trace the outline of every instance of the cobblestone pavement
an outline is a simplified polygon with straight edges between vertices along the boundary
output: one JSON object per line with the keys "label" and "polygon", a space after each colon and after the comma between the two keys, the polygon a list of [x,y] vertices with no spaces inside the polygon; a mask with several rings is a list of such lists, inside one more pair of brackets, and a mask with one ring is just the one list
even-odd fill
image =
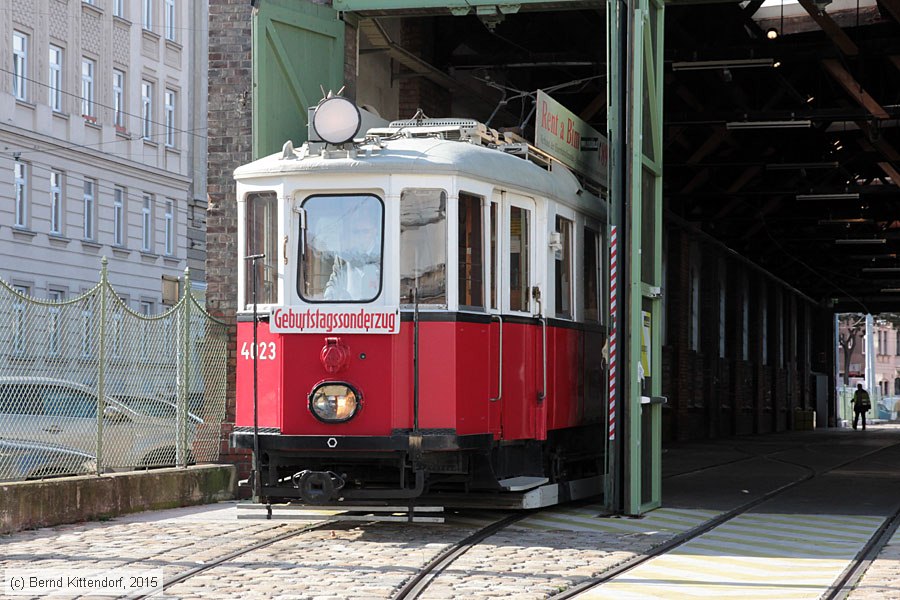
{"label": "cobblestone pavement", "polygon": [[900,600],[900,529],[898,529],[892,537],[891,541],[884,547],[858,584],[848,597],[848,600]]}
{"label": "cobblestone pavement", "polygon": [[[499,516],[495,513],[451,519],[444,525],[338,524],[281,541],[239,557],[168,588],[167,598],[267,598],[298,599],[391,598],[415,572],[448,546]],[[526,521],[491,538],[467,553],[428,590],[427,598],[483,598],[496,597],[543,598],[649,548],[710,517],[708,511],[657,511],[656,516],[643,519],[603,519],[592,523],[599,510],[589,506],[578,513],[570,509]],[[19,533],[1,538],[3,569],[40,569],[49,574],[61,570],[104,570],[115,576],[117,570],[163,569],[166,579],[237,550],[303,527],[301,523],[282,524],[235,520],[233,504],[211,507],[163,511],[119,518],[109,522],[69,525]]]}
{"label": "cobblestone pavement", "polygon": [[[434,579],[424,596],[430,599],[545,598],[648,550],[736,505],[729,493],[743,500],[772,479],[775,463],[753,470],[754,460],[682,477],[685,495],[669,484],[668,506],[651,512],[641,519],[601,518],[599,505],[559,507],[530,517],[502,531],[468,551]],[[416,571],[447,547],[500,515],[468,512],[441,525],[370,524],[342,523],[299,535],[243,555],[170,587],[166,598],[264,598],[322,600],[391,598]],[[24,532],[0,537],[0,569],[39,569],[49,574],[56,570],[163,570],[166,579],[281,534],[302,529],[306,522],[238,521],[234,503],[131,515],[100,523],[86,523]],[[830,499],[848,510],[869,511],[877,490],[884,489],[881,507],[897,502],[888,476],[897,463],[895,454],[868,460],[865,469],[852,469],[818,481],[812,495],[785,499],[778,512],[804,514],[823,511],[823,502]],[[850,600],[900,599],[900,533],[896,534],[862,580]],[[853,452],[865,451],[864,437],[844,432],[844,438],[855,444]],[[802,456],[809,460],[821,460],[824,450],[817,446]],[[848,450],[836,444],[834,461],[843,461]],[[731,478],[723,477],[722,470],[735,471]]]}

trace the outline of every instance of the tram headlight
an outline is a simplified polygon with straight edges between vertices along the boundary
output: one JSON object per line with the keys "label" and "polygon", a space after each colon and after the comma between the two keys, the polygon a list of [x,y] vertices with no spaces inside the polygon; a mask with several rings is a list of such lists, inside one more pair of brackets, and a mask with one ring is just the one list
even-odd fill
{"label": "tram headlight", "polygon": [[329,423],[338,423],[347,421],[355,416],[361,406],[361,396],[358,391],[346,383],[326,382],[316,386],[309,396],[309,407],[314,416],[321,421]]}

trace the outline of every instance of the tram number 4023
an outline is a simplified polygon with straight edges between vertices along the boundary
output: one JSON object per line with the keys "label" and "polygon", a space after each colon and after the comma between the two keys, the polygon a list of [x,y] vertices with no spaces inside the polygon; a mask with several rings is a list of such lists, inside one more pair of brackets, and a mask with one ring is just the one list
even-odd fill
{"label": "tram number 4023", "polygon": [[[259,360],[274,360],[276,357],[276,342],[260,342],[257,344],[258,350],[258,356]],[[241,348],[240,355],[247,360],[252,360],[256,354],[254,344],[251,342],[244,342]]]}

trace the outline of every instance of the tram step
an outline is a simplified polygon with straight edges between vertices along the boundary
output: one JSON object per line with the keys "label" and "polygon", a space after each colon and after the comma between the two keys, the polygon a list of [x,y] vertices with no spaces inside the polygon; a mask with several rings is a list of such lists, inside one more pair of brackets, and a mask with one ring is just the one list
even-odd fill
{"label": "tram step", "polygon": [[328,506],[291,504],[260,504],[237,504],[237,519],[284,521],[312,521],[316,520],[343,521],[436,523],[444,523],[444,508],[440,506],[394,506],[332,505]]}

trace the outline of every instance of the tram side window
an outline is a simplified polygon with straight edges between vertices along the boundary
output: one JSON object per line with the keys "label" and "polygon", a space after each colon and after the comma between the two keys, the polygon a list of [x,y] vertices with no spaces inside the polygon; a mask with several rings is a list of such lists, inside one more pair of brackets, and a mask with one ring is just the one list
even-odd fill
{"label": "tram side window", "polygon": [[560,236],[561,248],[555,251],[555,287],[556,317],[572,319],[573,314],[572,303],[572,251],[571,246],[573,225],[572,221],[557,215],[556,220],[556,231]]}
{"label": "tram side window", "polygon": [[460,307],[477,308],[484,309],[484,304],[483,288],[484,284],[483,259],[483,230],[482,221],[481,198],[460,192],[458,207],[459,211],[458,220],[458,271],[459,303]]}
{"label": "tram side window", "polygon": [[401,193],[400,208],[400,303],[406,305],[414,304],[414,290],[416,290],[419,304],[447,305],[446,287],[447,253],[446,193],[442,190],[408,189]]}
{"label": "tram side window", "polygon": [[530,266],[529,262],[530,248],[529,234],[530,230],[530,211],[513,205],[510,209],[510,246],[509,250],[510,264],[510,310],[528,312],[530,307],[529,291],[530,287]]}
{"label": "tram side window", "polygon": [[584,308],[585,320],[600,321],[600,309],[598,280],[599,246],[599,234],[590,228],[584,227],[584,257],[583,270]]}
{"label": "tram side window", "polygon": [[248,194],[246,201],[245,221],[246,239],[245,256],[265,254],[264,258],[255,261],[255,267],[248,261],[245,271],[245,306],[251,306],[253,302],[253,286],[255,277],[256,283],[257,304],[273,304],[277,302],[277,197],[274,191]]}
{"label": "tram side window", "polygon": [[306,215],[306,227],[302,234],[302,254],[299,264],[298,292],[305,301],[318,302],[371,302],[381,294],[384,209],[382,201],[374,195],[318,195],[305,199],[302,205]]}

